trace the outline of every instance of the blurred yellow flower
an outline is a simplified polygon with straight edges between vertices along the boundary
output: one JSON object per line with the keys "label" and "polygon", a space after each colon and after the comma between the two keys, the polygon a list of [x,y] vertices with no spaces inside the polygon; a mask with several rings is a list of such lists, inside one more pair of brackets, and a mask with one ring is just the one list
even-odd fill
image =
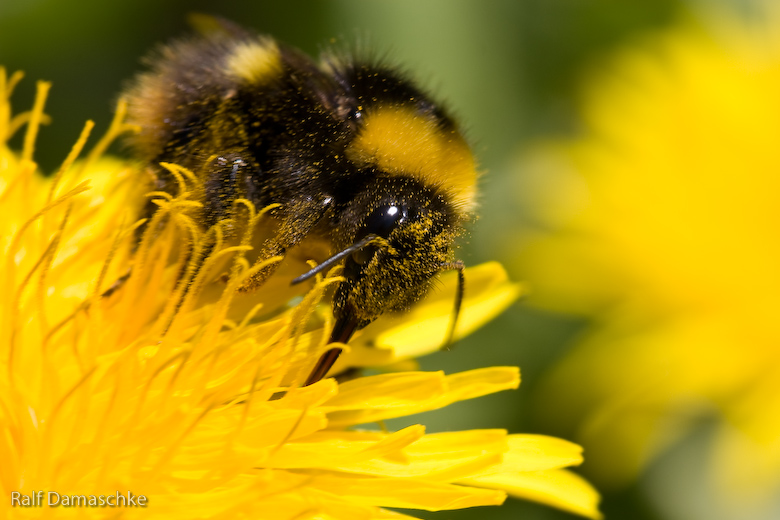
{"label": "blurred yellow flower", "polygon": [[[484,368],[458,374],[399,372],[359,378],[340,383],[330,377],[305,388],[300,385],[325,345],[330,316],[317,305],[334,277],[319,279],[312,290],[292,299],[287,284],[266,284],[251,305],[235,289],[251,272],[246,238],[230,244],[218,226],[204,233],[188,218],[190,173],[170,165],[182,188],[177,198],[158,194],[158,209],[138,245],[133,216],[146,198],[134,165],[102,156],[107,145],[124,130],[121,107],[108,133],[83,160],[77,160],[91,128],[90,123],[55,177],[37,175],[33,151],[48,86],[41,82],[34,110],[13,116],[8,98],[21,76],[0,70],[0,262],[0,511],[3,517],[62,515],[167,518],[359,519],[408,517],[384,508],[441,510],[502,503],[508,494],[544,503],[596,519],[598,496],[588,483],[563,468],[581,463],[581,448],[565,441],[539,435],[510,435],[499,429],[426,434],[419,424],[395,432],[354,428],[358,425],[433,409],[519,385],[519,370],[509,367]],[[389,320],[358,337],[343,366],[392,365],[432,348],[429,336],[408,332],[409,322]],[[496,264],[475,269],[486,289],[472,290],[459,334],[465,334],[514,300],[519,290]],[[49,492],[57,492],[61,504],[80,499],[117,501],[116,493],[135,496],[133,505],[107,511],[105,507],[49,507]],[[444,332],[451,305],[439,305],[437,294],[423,304],[428,313],[414,318]],[[7,138],[26,125],[22,153],[8,149]],[[251,225],[263,217],[247,203],[246,217]],[[397,348],[397,341],[411,339],[412,348]],[[22,507],[34,503],[42,490],[44,506]],[[381,354],[367,354],[369,340]]]}
{"label": "blurred yellow flower", "polygon": [[646,467],[647,463],[707,417],[719,417],[711,454],[713,487],[732,498],[767,499],[780,488],[780,324],[777,297],[780,292],[780,202],[780,24],[776,15],[743,27],[732,21],[689,22],[628,48],[597,73],[584,92],[583,134],[575,139],[541,144],[527,155],[525,195],[542,227],[518,255],[537,306],[590,315],[595,323],[581,343],[548,379],[543,408],[555,405],[555,420],[579,429],[579,439],[589,451],[588,467],[604,483],[624,483]]}

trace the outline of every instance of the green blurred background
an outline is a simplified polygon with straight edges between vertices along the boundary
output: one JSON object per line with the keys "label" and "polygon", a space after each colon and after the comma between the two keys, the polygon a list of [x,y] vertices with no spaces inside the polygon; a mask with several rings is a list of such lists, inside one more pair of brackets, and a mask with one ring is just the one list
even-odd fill
{"label": "green blurred background", "polygon": [[[46,109],[54,123],[40,132],[36,155],[42,167],[50,172],[66,154],[87,118],[95,120],[99,131],[107,127],[120,86],[140,68],[139,59],[155,44],[187,31],[186,15],[192,11],[217,14],[270,34],[315,56],[332,40],[367,39],[378,52],[386,53],[416,76],[461,118],[486,174],[482,184],[482,210],[459,256],[469,265],[495,259],[511,264],[508,230],[530,224],[512,191],[518,160],[525,144],[544,137],[569,135],[577,130],[576,93],[580,79],[614,49],[685,16],[692,3],[675,0],[520,0],[270,1],[138,0],[0,0],[0,63],[11,71],[23,69],[27,76],[14,97],[17,109],[31,105],[35,78],[54,82]],[[432,431],[503,427],[511,431],[564,435],[539,422],[533,406],[535,387],[545,369],[559,359],[586,324],[578,320],[531,309],[520,303],[487,327],[456,345],[454,349],[422,359],[423,368],[451,372],[491,365],[520,365],[524,379],[520,390],[457,404],[419,418]],[[573,515],[511,499],[503,507],[439,513],[413,513],[424,518],[565,519]],[[639,485],[604,494],[602,509],[608,518],[652,519],[661,517]],[[750,2],[734,3],[740,13],[751,15]],[[587,453],[582,472],[587,475]]]}

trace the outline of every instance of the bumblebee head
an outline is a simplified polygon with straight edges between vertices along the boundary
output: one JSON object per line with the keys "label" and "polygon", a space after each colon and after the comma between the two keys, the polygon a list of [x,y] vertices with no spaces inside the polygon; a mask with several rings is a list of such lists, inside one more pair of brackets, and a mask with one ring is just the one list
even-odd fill
{"label": "bumblebee head", "polygon": [[[367,325],[386,312],[405,310],[426,293],[435,275],[445,269],[460,269],[460,285],[454,308],[454,315],[447,342],[451,339],[461,302],[463,287],[462,263],[449,261],[454,240],[461,228],[443,197],[414,179],[394,177],[381,180],[355,198],[344,213],[337,231],[341,236],[350,237],[349,243],[329,259],[294,281],[296,283],[324,270],[328,266],[344,260],[343,281],[337,286],[333,299],[334,324],[329,343],[347,343],[355,331]],[[306,385],[322,379],[339,356],[341,349],[336,347],[323,354],[307,380]]]}
{"label": "bumblebee head", "polygon": [[426,293],[434,276],[443,269],[450,257],[454,239],[459,229],[455,224],[443,197],[413,179],[395,177],[379,180],[368,190],[356,197],[344,213],[339,232],[349,238],[353,247],[345,246],[342,250],[350,250],[344,264],[343,276],[345,280],[336,288],[333,305],[336,322],[332,341],[345,342],[351,332],[363,327],[385,312],[405,310]]}

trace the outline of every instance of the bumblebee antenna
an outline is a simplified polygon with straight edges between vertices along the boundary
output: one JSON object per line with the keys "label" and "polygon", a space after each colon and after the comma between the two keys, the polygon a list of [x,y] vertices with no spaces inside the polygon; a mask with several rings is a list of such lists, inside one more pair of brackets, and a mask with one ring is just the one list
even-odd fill
{"label": "bumblebee antenna", "polygon": [[453,262],[449,262],[441,264],[442,270],[457,270],[458,280],[457,290],[454,303],[452,315],[446,338],[442,345],[442,349],[448,349],[452,343],[463,300],[465,288],[465,275],[464,277],[465,264],[459,260]]}
{"label": "bumblebee antenna", "polygon": [[355,252],[360,250],[374,242],[384,240],[376,235],[370,234],[354,244],[337,253],[324,261],[307,272],[299,276],[292,280],[291,285],[295,285],[311,278],[316,275],[324,272],[347,256]]}

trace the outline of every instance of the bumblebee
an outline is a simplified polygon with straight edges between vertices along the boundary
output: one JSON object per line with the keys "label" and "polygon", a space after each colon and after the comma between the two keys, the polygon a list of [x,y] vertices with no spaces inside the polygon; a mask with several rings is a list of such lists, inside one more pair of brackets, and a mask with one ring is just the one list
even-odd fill
{"label": "bumblebee", "polygon": [[[298,283],[343,261],[342,280],[331,299],[335,319],[330,343],[347,343],[354,332],[386,312],[404,310],[424,295],[439,271],[458,268],[461,282],[455,308],[456,317],[462,295],[462,263],[452,261],[453,244],[475,207],[477,171],[471,150],[454,120],[403,74],[384,62],[333,51],[324,53],[319,63],[293,48],[224,21],[217,28],[165,45],[147,59],[148,71],[139,74],[124,93],[129,105],[127,121],[141,129],[129,144],[153,175],[156,189],[174,194],[178,189],[174,178],[160,163],[173,163],[191,170],[202,182],[197,220],[204,229],[234,215],[236,198],[248,198],[257,208],[278,205],[271,213],[278,231],[260,247],[260,260],[284,254],[307,238],[316,237],[330,245],[330,256],[293,282]],[[341,351],[336,346],[321,357],[305,384],[323,379]],[[273,265],[246,281],[239,290],[254,291],[273,273]]]}

